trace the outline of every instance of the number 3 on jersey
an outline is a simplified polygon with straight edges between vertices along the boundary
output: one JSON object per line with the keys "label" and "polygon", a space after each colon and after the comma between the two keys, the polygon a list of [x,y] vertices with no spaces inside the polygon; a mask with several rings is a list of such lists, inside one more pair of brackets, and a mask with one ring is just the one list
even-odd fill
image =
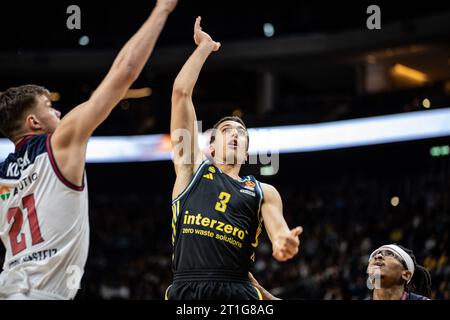
{"label": "number 3 on jersey", "polygon": [[227,203],[229,202],[231,196],[229,193],[225,192],[221,192],[219,195],[219,200],[217,203],[216,201],[215,210],[222,212],[226,212],[225,211],[227,207]]}

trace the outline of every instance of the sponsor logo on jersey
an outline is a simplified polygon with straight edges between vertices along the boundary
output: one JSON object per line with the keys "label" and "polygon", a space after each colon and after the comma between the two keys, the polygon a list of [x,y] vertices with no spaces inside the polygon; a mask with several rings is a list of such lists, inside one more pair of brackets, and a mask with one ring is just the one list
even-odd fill
{"label": "sponsor logo on jersey", "polygon": [[38,174],[35,172],[32,173],[32,174],[23,179],[19,181],[19,185],[14,190],[14,196],[18,194],[19,191],[21,191],[25,190],[26,187],[28,187],[34,182],[38,179]]}
{"label": "sponsor logo on jersey", "polygon": [[255,192],[243,189],[240,189],[240,192],[243,193],[250,195],[254,197],[256,197],[256,193]]}
{"label": "sponsor logo on jersey", "polygon": [[52,257],[58,252],[58,249],[54,248],[55,249],[47,249],[31,253],[13,261],[9,263],[9,268],[11,268],[19,264],[20,264],[31,261],[40,261],[51,258]]}
{"label": "sponsor logo on jersey", "polygon": [[215,167],[213,166],[209,166],[208,171],[212,173],[216,173]]}
{"label": "sponsor logo on jersey", "polygon": [[255,186],[256,186],[255,182],[254,182],[250,180],[246,180],[244,184],[244,188],[249,190],[253,191],[255,190]]}
{"label": "sponsor logo on jersey", "polygon": [[9,199],[11,192],[10,194],[10,189],[8,187],[0,185],[0,199],[4,201]]}
{"label": "sponsor logo on jersey", "polygon": [[18,158],[16,162],[13,162],[9,163],[6,173],[7,178],[8,177],[18,177],[31,163],[28,156],[28,150],[27,150],[22,158]]}
{"label": "sponsor logo on jersey", "polygon": [[208,174],[203,175],[203,178],[211,180],[215,179],[213,177],[213,174],[212,173],[208,173]]}

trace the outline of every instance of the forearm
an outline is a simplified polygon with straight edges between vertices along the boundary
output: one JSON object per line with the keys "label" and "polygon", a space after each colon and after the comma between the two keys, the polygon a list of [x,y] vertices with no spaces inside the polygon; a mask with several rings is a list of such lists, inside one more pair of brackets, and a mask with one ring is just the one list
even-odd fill
{"label": "forearm", "polygon": [[264,220],[264,225],[270,240],[272,242],[280,236],[289,233],[289,228],[281,213],[279,214],[267,214],[263,216]]}
{"label": "forearm", "polygon": [[201,43],[195,50],[184,65],[175,80],[173,89],[175,95],[178,94],[187,95],[191,96],[195,85],[197,81],[202,68],[205,62],[211,53],[212,51],[212,43]]}
{"label": "forearm", "polygon": [[157,5],[153,10],[150,16],[141,27],[129,40],[123,47],[116,58],[113,64],[112,69],[120,68],[121,69],[136,76],[137,77],[142,70],[154,48],[157,40],[164,26],[169,14],[169,11]]}

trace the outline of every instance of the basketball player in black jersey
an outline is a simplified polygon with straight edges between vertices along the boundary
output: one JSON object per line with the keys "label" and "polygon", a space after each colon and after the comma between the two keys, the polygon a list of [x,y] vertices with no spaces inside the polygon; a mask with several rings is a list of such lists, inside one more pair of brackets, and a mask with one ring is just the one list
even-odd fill
{"label": "basketball player in black jersey", "polygon": [[202,67],[209,55],[220,49],[220,43],[213,41],[211,37],[201,29],[199,16],[194,26],[194,39],[197,47],[179,73],[174,83],[172,97],[171,138],[174,151],[174,160],[176,179],[172,195],[173,227],[173,264],[174,282],[166,291],[166,299],[262,299],[261,291],[251,284],[248,275],[255,259],[255,252],[263,222],[272,243],[273,257],[279,261],[285,261],[295,256],[299,249],[299,236],[303,230],[300,226],[290,230],[283,216],[281,196],[273,186],[259,182],[252,176],[241,177],[239,173],[242,164],[246,161],[248,156],[249,136],[245,125],[239,117],[226,117],[219,120],[213,129],[210,142],[210,161],[201,151],[197,143],[197,130],[196,115],[192,99],[192,92]]}

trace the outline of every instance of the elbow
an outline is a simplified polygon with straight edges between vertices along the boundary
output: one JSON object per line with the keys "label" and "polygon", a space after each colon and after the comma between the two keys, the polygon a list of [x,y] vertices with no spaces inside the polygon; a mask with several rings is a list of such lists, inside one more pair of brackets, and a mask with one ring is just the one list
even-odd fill
{"label": "elbow", "polygon": [[189,97],[191,93],[190,92],[189,90],[182,86],[176,85],[174,85],[172,92],[172,98],[175,100]]}
{"label": "elbow", "polygon": [[138,77],[140,73],[140,71],[137,65],[130,60],[132,59],[122,59],[117,62],[117,63],[114,68],[115,72],[123,82],[132,84]]}
{"label": "elbow", "polygon": [[140,73],[138,69],[134,64],[128,63],[123,68],[122,72],[122,76],[126,82],[132,83],[138,79]]}

